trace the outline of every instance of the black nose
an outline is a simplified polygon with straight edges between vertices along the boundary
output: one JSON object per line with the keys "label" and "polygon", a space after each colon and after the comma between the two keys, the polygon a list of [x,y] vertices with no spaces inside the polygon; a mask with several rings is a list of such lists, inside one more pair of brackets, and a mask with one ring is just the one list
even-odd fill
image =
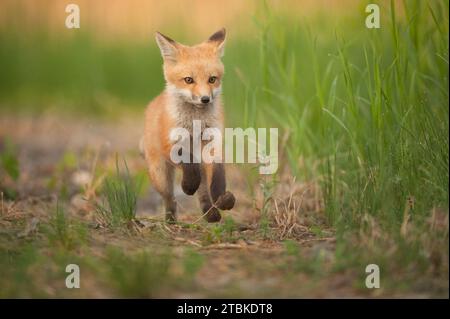
{"label": "black nose", "polygon": [[202,96],[201,98],[201,102],[205,104],[210,102],[210,98],[207,96]]}

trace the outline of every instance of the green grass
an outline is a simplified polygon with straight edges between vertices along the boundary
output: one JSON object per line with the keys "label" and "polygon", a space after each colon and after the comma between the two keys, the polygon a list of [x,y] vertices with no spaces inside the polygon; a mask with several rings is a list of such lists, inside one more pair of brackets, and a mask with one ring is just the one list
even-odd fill
{"label": "green grass", "polygon": [[314,276],[318,276],[322,275],[325,271],[323,264],[326,262],[325,258],[325,254],[323,249],[319,249],[309,256],[306,256],[300,252],[299,246],[297,242],[288,240],[284,242],[285,254],[291,258],[291,260],[288,260],[284,266],[287,272],[292,273],[302,272],[307,273]]}
{"label": "green grass", "polygon": [[122,225],[131,221],[135,218],[136,212],[137,198],[139,193],[140,183],[131,176],[125,160],[124,161],[124,171],[121,171],[117,157],[116,159],[116,172],[114,176],[109,176],[105,179],[102,190],[104,197],[103,202],[97,205],[97,213],[102,220],[106,225],[116,227]]}
{"label": "green grass", "polygon": [[17,148],[10,139],[6,138],[4,141],[0,138],[0,173],[4,176],[0,182],[0,189],[1,197],[7,199],[15,199],[17,195],[17,191],[3,184],[7,178],[11,179],[13,181],[17,181],[20,176],[20,170],[18,158],[18,152]]}
{"label": "green grass", "polygon": [[86,242],[87,231],[86,226],[82,223],[78,221],[72,219],[64,209],[62,204],[57,203],[56,208],[54,213],[51,217],[48,225],[45,225],[44,230],[48,238],[50,243],[56,247],[60,247],[64,250],[72,250]]}
{"label": "green grass", "polygon": [[110,271],[109,278],[114,278],[114,284],[119,293],[124,296],[130,296],[141,298],[149,298],[154,297],[155,292],[163,288],[168,285],[170,280],[169,271],[172,256],[168,254],[160,255],[147,252],[138,253],[133,256],[128,256],[118,249],[111,249],[107,257],[110,265]]}
{"label": "green grass", "polygon": [[206,229],[209,230],[205,233],[204,240],[205,243],[213,243],[232,242],[237,240],[238,238],[232,234],[237,230],[237,226],[234,220],[229,216],[225,216],[220,224],[213,224]]}
{"label": "green grass", "polygon": [[[406,15],[416,17],[406,21],[398,21],[392,7],[392,20],[384,19],[382,31],[366,30],[362,27],[354,34],[337,29],[330,37],[328,46],[319,45],[310,28],[308,31],[282,23],[279,17],[268,16],[262,27],[265,42],[262,48],[262,56],[271,63],[262,63],[260,75],[268,74],[268,83],[263,83],[259,100],[259,113],[274,118],[277,124],[290,132],[287,152],[294,172],[305,178],[317,178],[317,171],[309,169],[316,162],[322,177],[327,211],[330,221],[347,225],[357,224],[359,217],[366,213],[376,215],[388,225],[398,226],[401,222],[405,201],[409,195],[415,198],[417,216],[427,215],[434,206],[448,207],[448,59],[448,21],[444,14],[434,23],[431,12],[448,12],[448,3],[434,2],[428,6],[423,2],[407,2]],[[300,157],[308,164],[305,170],[298,169]],[[312,67],[306,68],[300,59],[306,60]]]}
{"label": "green grass", "polygon": [[3,141],[0,141],[1,145],[0,146],[0,165],[1,163],[0,169],[14,180],[18,180],[20,173],[19,165],[16,146],[7,138],[3,146]]}
{"label": "green grass", "polygon": [[[167,293],[178,293],[198,288],[194,279],[204,262],[203,256],[189,248],[184,249],[182,254],[175,257],[173,252],[164,247],[153,248],[152,250],[133,247],[133,251],[116,245],[105,245],[105,247],[80,246],[77,252],[73,247],[66,245],[68,236],[65,232],[68,224],[57,226],[59,234],[53,234],[49,243],[42,242],[35,238],[33,243],[22,242],[18,245],[8,250],[0,250],[0,269],[3,275],[0,279],[1,288],[0,296],[7,298],[50,298],[54,296],[69,298],[76,298],[102,292],[111,297],[140,298],[160,297]],[[78,264],[81,270],[80,289],[66,289],[65,280],[68,275],[65,271],[67,264]]]}
{"label": "green grass", "polygon": [[69,173],[77,168],[78,159],[76,155],[71,151],[66,151],[61,157],[56,164],[52,175],[48,177],[47,186],[48,190],[56,192],[61,199],[67,199],[69,192],[68,185],[67,181]]}

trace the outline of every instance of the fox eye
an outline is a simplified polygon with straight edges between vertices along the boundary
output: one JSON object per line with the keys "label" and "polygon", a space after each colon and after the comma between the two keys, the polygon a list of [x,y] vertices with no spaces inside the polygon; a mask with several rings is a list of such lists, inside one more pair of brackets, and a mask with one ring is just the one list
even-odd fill
{"label": "fox eye", "polygon": [[184,80],[187,84],[192,84],[194,81],[195,80],[191,77],[185,77]]}
{"label": "fox eye", "polygon": [[217,78],[216,76],[213,76],[209,77],[209,78],[208,82],[212,84],[216,82]]}

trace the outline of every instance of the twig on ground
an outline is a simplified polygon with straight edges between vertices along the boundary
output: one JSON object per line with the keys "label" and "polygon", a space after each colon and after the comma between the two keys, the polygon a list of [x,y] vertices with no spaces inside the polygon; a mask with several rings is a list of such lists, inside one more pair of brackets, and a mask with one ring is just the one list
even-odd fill
{"label": "twig on ground", "polygon": [[201,244],[193,240],[188,239],[179,237],[175,237],[173,238],[176,242],[177,241],[188,243],[194,246],[199,247],[204,247]]}
{"label": "twig on ground", "polygon": [[215,244],[202,247],[202,249],[206,250],[209,249],[244,249],[248,247],[245,245],[229,243],[218,243],[220,244]]}

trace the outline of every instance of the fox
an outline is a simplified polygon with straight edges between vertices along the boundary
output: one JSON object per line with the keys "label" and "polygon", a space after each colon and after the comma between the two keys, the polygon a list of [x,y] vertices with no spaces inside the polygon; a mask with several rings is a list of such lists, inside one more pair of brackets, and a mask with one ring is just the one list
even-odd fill
{"label": "fox", "polygon": [[156,31],[155,36],[156,42],[160,50],[163,61],[163,72],[166,85],[162,93],[150,102],[145,111],[144,134],[140,141],[139,146],[148,167],[148,175],[153,186],[162,197],[165,211],[165,221],[174,223],[177,219],[177,206],[174,196],[174,176],[176,168],[182,171],[181,188],[185,194],[190,195],[197,193],[200,207],[207,222],[213,223],[221,221],[221,214],[219,210],[231,210],[235,204],[235,198],[233,194],[226,190],[225,166],[222,162],[202,163],[194,163],[193,155],[189,154],[190,161],[186,163],[173,163],[170,154],[174,143],[170,137],[171,131],[176,128],[182,128],[189,131],[191,142],[193,137],[193,120],[201,120],[201,130],[208,128],[218,129],[223,133],[224,115],[221,97],[224,68],[222,61],[226,35],[225,27],[210,36],[205,42],[192,46],[183,45]]}

